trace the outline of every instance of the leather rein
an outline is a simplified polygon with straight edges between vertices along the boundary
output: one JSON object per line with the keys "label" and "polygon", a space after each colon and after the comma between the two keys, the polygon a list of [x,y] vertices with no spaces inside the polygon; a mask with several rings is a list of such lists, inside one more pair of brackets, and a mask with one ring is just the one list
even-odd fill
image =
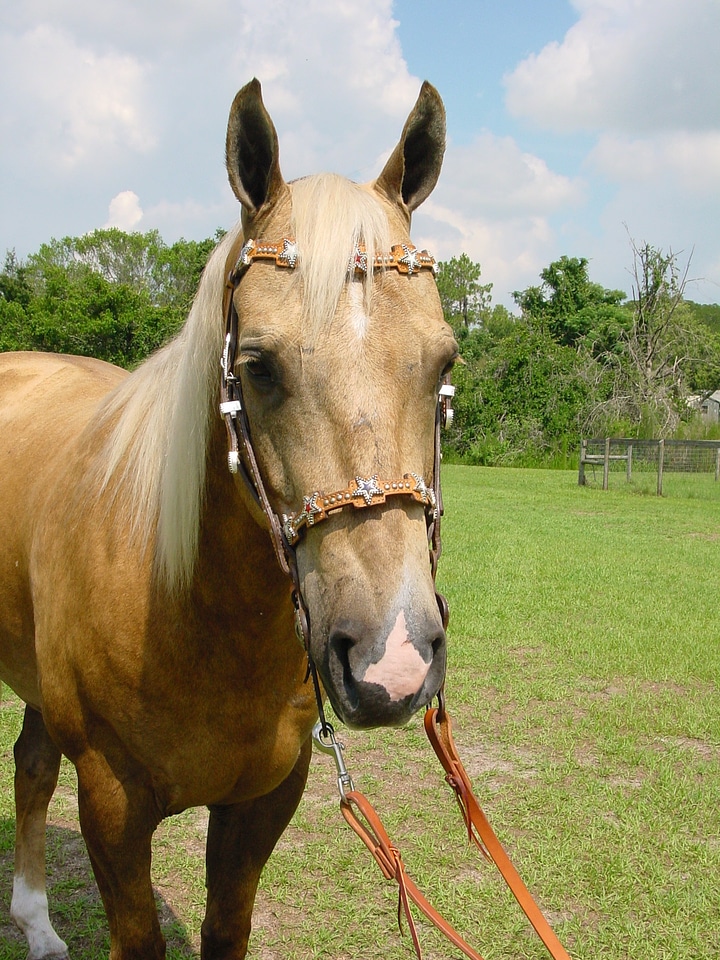
{"label": "leather rein", "polygon": [[[385,503],[389,497],[406,496],[424,505],[427,526],[431,571],[434,583],[441,552],[440,521],[443,511],[440,481],[440,432],[451,420],[454,389],[446,379],[440,388],[435,420],[433,477],[430,486],[419,474],[407,473],[398,478],[356,477],[345,488],[330,492],[310,491],[298,512],[280,517],[271,506],[253,448],[240,379],[235,373],[239,320],[232,295],[253,261],[267,261],[293,270],[299,257],[295,240],[287,236],[276,242],[238,240],[227,259],[223,312],[227,323],[221,366],[220,412],[225,421],[229,442],[228,468],[242,477],[254,503],[266,521],[280,568],[291,580],[296,632],[308,658],[308,677],[312,677],[320,720],[312,731],[315,744],[321,751],[334,755],[342,815],[371,852],[386,879],[393,880],[399,885],[398,922],[405,915],[418,960],[423,958],[410,904],[411,900],[440,931],[471,960],[483,960],[425,898],[406,872],[399,850],[390,839],[375,809],[363,794],[356,790],[342,758],[343,745],[336,739],[332,725],[326,720],[320,683],[310,648],[310,619],[301,588],[294,546],[305,532],[339,510],[350,507],[360,509]],[[516,871],[473,794],[471,783],[455,747],[443,689],[438,693],[438,707],[428,707],[424,719],[425,732],[444,769],[446,782],[453,788],[470,840],[485,858],[494,863],[554,960],[571,960]],[[421,270],[438,270],[434,258],[408,244],[400,244],[369,262],[364,247],[358,246],[348,266],[349,276],[375,269],[394,269],[409,276]],[[450,620],[447,601],[436,589],[436,597],[444,629]]]}

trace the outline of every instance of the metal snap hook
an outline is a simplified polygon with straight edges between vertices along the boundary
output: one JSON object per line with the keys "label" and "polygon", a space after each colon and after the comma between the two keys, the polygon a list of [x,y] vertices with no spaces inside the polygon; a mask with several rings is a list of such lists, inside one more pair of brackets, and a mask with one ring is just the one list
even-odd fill
{"label": "metal snap hook", "polygon": [[337,740],[332,725],[326,721],[325,726],[326,737],[323,735],[323,723],[319,720],[313,728],[312,735],[313,741],[318,750],[334,757],[338,774],[337,784],[341,800],[345,801],[347,792],[355,789],[352,778],[346,768],[342,754],[345,746]]}

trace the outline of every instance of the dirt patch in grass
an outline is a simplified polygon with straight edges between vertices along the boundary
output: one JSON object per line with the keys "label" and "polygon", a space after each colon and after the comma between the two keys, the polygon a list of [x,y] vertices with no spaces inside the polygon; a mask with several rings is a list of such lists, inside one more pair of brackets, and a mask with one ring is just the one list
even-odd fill
{"label": "dirt patch in grass", "polygon": [[687,752],[709,762],[720,762],[720,745],[695,738],[682,736],[665,736],[658,739],[652,744],[653,748],[659,751],[664,751],[669,748]]}

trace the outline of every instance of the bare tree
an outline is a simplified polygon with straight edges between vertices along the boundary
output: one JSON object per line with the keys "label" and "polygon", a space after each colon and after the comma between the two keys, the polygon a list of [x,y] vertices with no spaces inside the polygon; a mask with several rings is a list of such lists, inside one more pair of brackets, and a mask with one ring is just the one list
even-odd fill
{"label": "bare tree", "polygon": [[595,426],[614,420],[643,424],[647,431],[658,436],[669,436],[678,426],[688,390],[684,374],[685,367],[702,349],[702,333],[682,304],[691,259],[681,268],[678,255],[672,252],[666,253],[648,243],[639,244],[630,239],[633,256],[631,312],[629,325],[621,333],[615,350],[600,357],[606,367],[613,371],[611,395],[594,408],[591,418]]}

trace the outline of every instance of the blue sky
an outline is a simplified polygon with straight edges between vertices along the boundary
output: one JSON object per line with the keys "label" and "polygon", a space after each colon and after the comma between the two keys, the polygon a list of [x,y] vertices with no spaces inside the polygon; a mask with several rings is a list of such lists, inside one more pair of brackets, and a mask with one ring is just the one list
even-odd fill
{"label": "blue sky", "polygon": [[428,78],[443,93],[453,139],[460,143],[469,142],[482,127],[490,127],[497,135],[516,134],[516,125],[504,107],[503,77],[523,59],[564,35],[578,17],[568,0],[511,0],[502,4],[485,0],[450,0],[434,3],[430,0],[397,0],[393,5],[394,16],[399,23],[397,31],[404,57],[411,73]]}
{"label": "blue sky", "polygon": [[109,224],[132,230],[159,229],[166,240],[203,238],[233,223],[238,213],[223,171],[224,131],[232,95],[249,77],[258,76],[280,137],[282,168],[287,179],[327,168],[361,180],[375,176],[395,143],[423,78],[437,85],[448,110],[448,151],[439,187],[415,216],[414,239],[442,260],[465,252],[480,264],[496,302],[512,305],[511,292],[537,282],[540,270],[562,254],[589,258],[592,280],[630,293],[630,238],[676,252],[683,266],[691,256],[687,296],[702,302],[720,302],[720,0],[434,0],[306,0],[301,4],[270,0],[96,0],[20,0],[0,11],[0,254],[11,247],[24,257],[50,238],[77,235]]}

